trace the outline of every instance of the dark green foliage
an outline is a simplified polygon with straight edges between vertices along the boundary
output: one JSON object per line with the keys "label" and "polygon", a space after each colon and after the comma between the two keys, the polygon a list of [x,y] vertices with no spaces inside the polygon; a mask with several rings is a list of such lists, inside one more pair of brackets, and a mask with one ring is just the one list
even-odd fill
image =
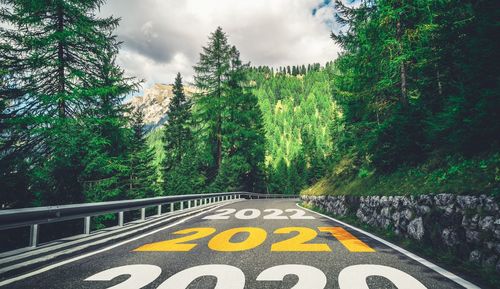
{"label": "dark green foliage", "polygon": [[[8,207],[147,197],[159,194],[183,194],[207,191],[241,190],[293,194],[329,175],[334,181],[336,189],[349,193],[361,189],[372,194],[376,188],[401,188],[420,193],[423,188],[457,190],[461,178],[489,190],[498,183],[496,162],[500,132],[499,111],[498,45],[493,39],[497,29],[497,9],[494,0],[471,1],[397,0],[363,1],[354,7],[346,6],[343,1],[336,1],[337,19],[345,27],[331,37],[344,49],[337,60],[326,64],[291,65],[275,68],[263,66],[252,68],[241,60],[238,50],[229,44],[227,36],[220,27],[212,34],[195,67],[194,83],[198,91],[191,100],[186,98],[180,74],[175,80],[173,101],[169,105],[168,122],[162,131],[152,132],[164,156],[153,165],[154,154],[145,141],[141,111],[132,112],[122,104],[123,97],[138,87],[136,80],[125,77],[115,60],[120,45],[113,33],[118,24],[117,18],[99,18],[96,14],[104,0],[54,0],[48,1],[2,0],[0,39],[0,162],[1,206]],[[410,177],[427,183],[417,189]],[[482,162],[495,173],[483,173]],[[435,159],[440,164],[429,168]],[[480,162],[481,156],[491,156]]]}
{"label": "dark green foliage", "polygon": [[343,47],[344,51],[336,62],[337,71],[334,97],[342,110],[344,126],[333,134],[339,158],[351,155],[360,162],[381,172],[390,172],[403,165],[415,165],[436,154],[459,154],[470,156],[498,148],[499,123],[499,109],[498,66],[491,63],[491,59],[498,59],[498,45],[490,39],[494,32],[495,14],[494,1],[402,1],[381,0],[364,2],[356,8],[346,6],[340,1],[336,2],[338,20],[347,26],[344,32],[332,35],[333,39]]}

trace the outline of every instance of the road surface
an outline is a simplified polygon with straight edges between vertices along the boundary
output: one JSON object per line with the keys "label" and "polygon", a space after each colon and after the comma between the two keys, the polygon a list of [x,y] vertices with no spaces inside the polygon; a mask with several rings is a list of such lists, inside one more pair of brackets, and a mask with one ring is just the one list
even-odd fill
{"label": "road surface", "polygon": [[209,289],[277,288],[310,289],[333,288],[347,289],[366,288],[389,288],[408,289],[431,288],[478,288],[464,280],[428,262],[406,252],[398,247],[327,217],[299,207],[294,200],[245,200],[228,203],[182,219],[147,233],[92,252],[52,264],[31,273],[3,283],[2,288],[84,289],[109,288]]}

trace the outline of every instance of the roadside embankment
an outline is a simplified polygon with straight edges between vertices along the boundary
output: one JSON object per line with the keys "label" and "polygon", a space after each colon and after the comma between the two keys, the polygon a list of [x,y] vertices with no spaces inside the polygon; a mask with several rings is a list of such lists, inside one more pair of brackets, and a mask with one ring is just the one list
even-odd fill
{"label": "roadside embankment", "polygon": [[360,223],[390,232],[400,238],[408,239],[426,246],[431,246],[434,251],[439,250],[444,253],[451,254],[458,260],[500,273],[500,207],[498,201],[494,197],[483,195],[478,196],[470,195],[437,194],[435,195],[401,196],[318,196],[301,195],[301,199],[306,206],[318,209],[334,216],[355,218]]}

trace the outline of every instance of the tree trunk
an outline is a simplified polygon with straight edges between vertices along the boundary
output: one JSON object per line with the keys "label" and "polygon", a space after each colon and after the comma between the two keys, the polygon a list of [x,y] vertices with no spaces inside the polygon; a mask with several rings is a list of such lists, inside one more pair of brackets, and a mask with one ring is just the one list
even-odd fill
{"label": "tree trunk", "polygon": [[[407,68],[405,62],[405,60],[402,60],[400,65],[400,69],[401,91],[401,96],[400,100],[404,107],[408,106],[407,85]],[[400,55],[404,54],[403,53],[402,36],[402,32],[401,21],[402,20],[398,19],[397,24],[397,31],[396,31],[399,44],[400,51]]]}
{"label": "tree trunk", "polygon": [[[65,72],[64,61],[65,63],[64,54],[64,43],[60,40],[58,42],[58,91],[59,92],[58,109],[59,117],[63,118],[66,117],[66,104],[64,98],[65,92]],[[57,8],[57,30],[60,34],[64,31],[64,16],[62,4],[60,1]]]}
{"label": "tree trunk", "polygon": [[443,90],[442,85],[440,71],[438,65],[439,64],[435,64],[436,72],[436,77],[438,89],[438,94],[441,96],[443,94]]}
{"label": "tree trunk", "polygon": [[218,118],[217,129],[217,170],[218,172],[221,166],[222,156],[222,138],[221,123],[221,119],[220,114]]}
{"label": "tree trunk", "polygon": [[[218,86],[217,90],[218,102],[218,112],[216,128],[216,139],[217,137],[216,143],[217,141],[216,148],[216,168],[217,174],[219,171],[221,166],[222,158],[222,114],[221,116],[222,110],[221,104],[222,100],[222,77],[219,72],[218,79]],[[219,57],[217,60],[217,67],[220,68],[221,64]],[[220,71],[220,69],[217,70]]]}

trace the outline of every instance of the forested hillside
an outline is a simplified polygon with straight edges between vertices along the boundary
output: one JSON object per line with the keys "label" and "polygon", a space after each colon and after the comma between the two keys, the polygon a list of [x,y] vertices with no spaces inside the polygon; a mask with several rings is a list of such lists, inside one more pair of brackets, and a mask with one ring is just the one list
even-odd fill
{"label": "forested hillside", "polygon": [[318,64],[307,69],[303,66],[295,66],[274,70],[266,67],[254,68],[250,74],[254,84],[253,93],[258,97],[264,123],[266,155],[265,162],[267,177],[267,193],[297,193],[302,188],[321,178],[327,171],[331,160],[333,149],[332,133],[339,124],[340,113],[332,97],[334,66],[330,63],[323,68]]}

